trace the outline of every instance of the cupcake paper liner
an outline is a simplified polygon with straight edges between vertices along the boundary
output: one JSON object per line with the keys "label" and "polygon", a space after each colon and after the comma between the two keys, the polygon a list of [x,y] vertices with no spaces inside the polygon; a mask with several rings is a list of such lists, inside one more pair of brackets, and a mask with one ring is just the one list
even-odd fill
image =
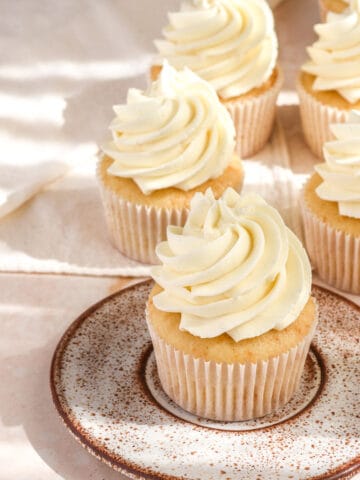
{"label": "cupcake paper liner", "polygon": [[333,228],[317,217],[307,206],[304,197],[301,202],[301,208],[304,225],[305,244],[311,261],[314,268],[322,280],[338,289],[355,294],[360,294],[360,237],[355,237]]}
{"label": "cupcake paper liner", "polygon": [[101,178],[100,170],[98,166],[97,176],[105,212],[105,216],[108,229],[112,242],[117,249],[128,257],[143,263],[157,264],[159,261],[155,253],[156,244],[166,239],[166,230],[168,225],[174,225],[183,226],[188,215],[188,209],[171,209],[135,204],[122,198],[105,186]]}
{"label": "cupcake paper liner", "polygon": [[252,156],[264,147],[268,140],[272,132],[275,118],[277,98],[283,83],[283,72],[278,66],[278,72],[277,79],[272,87],[258,96],[243,100],[238,100],[223,102],[232,117],[236,131],[236,143],[235,152],[242,158],[246,158]]}
{"label": "cupcake paper liner", "polygon": [[315,328],[316,321],[310,333],[296,346],[287,352],[266,361],[259,361],[255,363],[219,363],[201,359],[177,350],[158,336],[147,319],[149,331],[152,339],[160,381],[165,392],[174,402],[185,410],[195,415],[219,421],[240,421],[264,416],[286,404],[292,397],[298,387]]}
{"label": "cupcake paper liner", "polygon": [[313,96],[307,92],[300,81],[298,81],[297,86],[300,102],[300,112],[303,132],[306,142],[311,150],[319,159],[323,159],[323,147],[324,143],[333,139],[333,136],[330,130],[330,124],[335,123],[344,123],[347,119],[348,111],[325,105],[320,102]]}

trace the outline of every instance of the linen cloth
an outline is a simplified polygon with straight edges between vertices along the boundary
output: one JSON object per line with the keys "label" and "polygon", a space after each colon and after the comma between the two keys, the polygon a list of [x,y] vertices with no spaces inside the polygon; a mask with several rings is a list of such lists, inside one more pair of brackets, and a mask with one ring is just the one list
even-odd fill
{"label": "linen cloth", "polygon": [[0,218],[13,211],[32,197],[48,184],[56,180],[65,174],[67,167],[65,163],[61,163],[54,161],[42,161],[38,159],[34,162],[23,160],[9,163],[3,162],[0,165]]}
{"label": "linen cloth", "polygon": [[[108,0],[89,4],[85,0],[41,3],[2,1],[3,10],[0,19],[0,41],[3,48],[3,57],[0,67],[0,89],[7,108],[0,110],[1,139],[5,140],[0,169],[24,161],[38,161],[38,182],[34,184],[26,168],[19,170],[14,190],[7,189],[7,200],[11,191],[16,190],[13,203],[4,201],[3,214],[9,213],[0,220],[0,270],[9,271],[142,276],[149,273],[149,267],[122,256],[109,242],[94,174],[99,144],[109,136],[107,129],[113,115],[111,106],[124,101],[128,87],[146,88],[148,80],[148,69],[155,50],[152,43],[166,23],[166,12],[177,9],[179,1],[131,2]],[[245,192],[253,191],[262,195],[281,212],[288,225],[301,237],[301,225],[297,204],[298,191],[315,161],[302,140],[294,83],[296,73],[305,56],[304,46],[313,40],[312,25],[318,18],[301,17],[294,8],[287,8],[286,2],[275,11],[280,46],[280,62],[285,72],[285,84],[279,99],[279,107],[275,129],[268,145],[252,159],[245,161]],[[21,207],[10,213],[22,200],[26,200],[44,184],[63,174],[69,164],[71,170],[65,177],[50,185]],[[300,10],[305,11],[310,0],[302,0]],[[0,194],[3,180],[0,175]]]}

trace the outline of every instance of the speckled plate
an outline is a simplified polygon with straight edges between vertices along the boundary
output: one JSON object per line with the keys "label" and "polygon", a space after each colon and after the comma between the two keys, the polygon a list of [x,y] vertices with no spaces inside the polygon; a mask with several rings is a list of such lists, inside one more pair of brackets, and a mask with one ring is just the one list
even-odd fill
{"label": "speckled plate", "polygon": [[157,375],[152,349],[144,318],[145,302],[152,283],[147,281],[112,295],[89,309],[71,325],[60,341],[54,354],[51,369],[51,388],[55,405],[66,426],[87,450],[111,466],[132,478],[153,479],[248,480],[271,479],[331,479],[350,478],[360,471],[359,406],[359,349],[360,309],[349,301],[318,287],[312,289],[319,303],[320,319],[318,330],[307,360],[299,391],[289,404],[275,414],[253,421],[234,423],[206,421],[183,411],[170,401],[161,389]]}

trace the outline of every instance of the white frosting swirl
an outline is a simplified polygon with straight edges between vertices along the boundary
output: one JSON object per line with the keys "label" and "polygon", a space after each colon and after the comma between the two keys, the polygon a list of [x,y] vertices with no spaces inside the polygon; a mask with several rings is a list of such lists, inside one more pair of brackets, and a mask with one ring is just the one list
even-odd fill
{"label": "white frosting swirl", "polygon": [[331,131],[335,135],[336,140],[325,143],[323,150],[326,162],[315,166],[316,171],[322,177],[323,183],[315,190],[319,197],[324,200],[338,202],[339,212],[342,215],[360,219],[360,112],[351,111],[347,123],[331,125]]}
{"label": "white frosting swirl", "polygon": [[156,252],[163,265],[153,267],[152,276],[164,290],[152,299],[159,310],[181,313],[180,329],[202,338],[211,338],[226,333],[236,341],[260,335],[272,329],[282,330],[296,319],[309,299],[311,283],[311,267],[307,256],[299,240],[285,225],[278,212],[257,195],[239,195],[229,187],[220,199],[215,200],[210,188],[204,194],[198,193],[193,197],[189,217],[184,227],[168,227],[166,241],[159,244]]}
{"label": "white frosting swirl", "polygon": [[350,7],[340,14],[329,12],[327,16],[326,23],[315,25],[314,29],[320,39],[307,49],[311,60],[303,65],[302,70],[316,77],[313,87],[314,90],[321,91],[335,90],[346,100],[353,105],[360,100],[360,0],[352,0]]}
{"label": "white frosting swirl", "polygon": [[136,89],[130,89],[128,93],[127,104],[115,106],[114,110],[117,116],[110,125],[113,141],[102,147],[103,152],[114,160],[108,170],[109,174],[121,177],[132,178],[145,195],[157,190],[172,187],[187,191],[221,175],[232,159],[235,143],[235,129],[229,113],[219,100],[216,93],[210,85],[188,69],[178,72],[165,62],[158,80],[152,84],[147,93]]}
{"label": "white frosting swirl", "polygon": [[260,86],[270,78],[276,64],[278,52],[278,45],[274,27],[273,13],[265,0],[191,0],[182,3],[181,7],[179,12],[169,14],[169,25],[163,29],[164,40],[156,40],[155,44],[159,52],[159,57],[154,63],[160,63],[165,58],[176,68],[187,66],[213,85],[221,98],[235,97],[246,93],[255,88]]}

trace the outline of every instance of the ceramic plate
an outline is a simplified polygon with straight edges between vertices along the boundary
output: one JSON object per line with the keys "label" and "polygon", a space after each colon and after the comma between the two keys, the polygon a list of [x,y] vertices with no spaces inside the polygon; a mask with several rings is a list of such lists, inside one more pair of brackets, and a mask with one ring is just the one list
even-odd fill
{"label": "ceramic plate", "polygon": [[54,354],[51,370],[51,388],[56,408],[68,428],[88,451],[131,478],[156,479],[243,480],[302,479],[332,479],[349,478],[360,470],[359,407],[359,347],[360,309],[349,301],[318,287],[313,287],[313,295],[318,299],[320,314],[319,327],[306,362],[305,370],[299,391],[289,404],[276,413],[257,420],[234,423],[225,423],[203,420],[180,409],[162,391],[158,378],[152,349],[144,318],[144,307],[152,282],[148,281],[114,294],[89,309],[71,325],[60,341]]}

